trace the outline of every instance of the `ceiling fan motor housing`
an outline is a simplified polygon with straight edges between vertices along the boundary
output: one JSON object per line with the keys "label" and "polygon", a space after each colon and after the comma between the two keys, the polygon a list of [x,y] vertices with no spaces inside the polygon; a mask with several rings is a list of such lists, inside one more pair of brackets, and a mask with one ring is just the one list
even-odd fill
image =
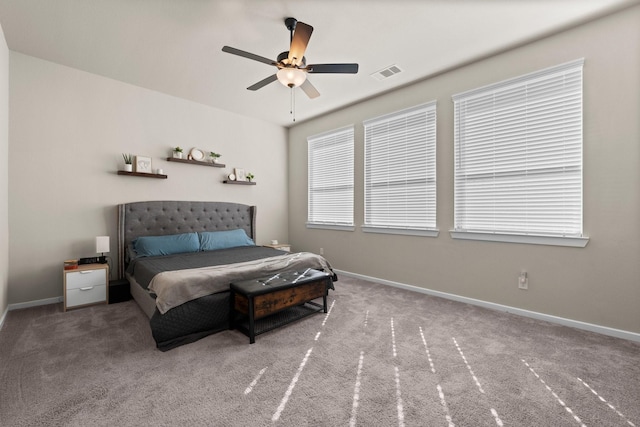
{"label": "ceiling fan motor housing", "polygon": [[[280,69],[280,64],[284,67],[288,66],[292,66],[293,67],[288,61],[289,51],[285,51],[285,52],[280,53],[277,58],[277,62]],[[302,61],[300,65],[301,67],[305,67],[306,65],[306,57],[303,56]]]}

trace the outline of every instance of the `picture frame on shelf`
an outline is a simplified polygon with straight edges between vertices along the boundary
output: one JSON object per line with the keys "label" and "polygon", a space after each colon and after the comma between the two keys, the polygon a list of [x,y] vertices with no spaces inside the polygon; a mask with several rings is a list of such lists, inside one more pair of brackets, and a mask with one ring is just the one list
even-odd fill
{"label": "picture frame on shelf", "polygon": [[142,156],[136,156],[135,161],[135,172],[140,173],[152,173],[152,160],[150,157]]}
{"label": "picture frame on shelf", "polygon": [[239,168],[235,168],[234,170],[235,174],[235,180],[238,181],[246,181],[246,173],[244,169]]}
{"label": "picture frame on shelf", "polygon": [[191,159],[197,161],[204,161],[204,152],[201,150],[197,148],[192,148],[189,155],[190,155]]}

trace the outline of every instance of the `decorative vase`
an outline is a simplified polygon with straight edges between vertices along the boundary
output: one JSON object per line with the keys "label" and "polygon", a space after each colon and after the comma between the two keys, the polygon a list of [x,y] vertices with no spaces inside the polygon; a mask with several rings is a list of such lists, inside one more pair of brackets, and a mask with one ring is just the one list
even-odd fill
{"label": "decorative vase", "polygon": [[183,153],[181,152],[175,152],[174,150],[173,155],[173,157],[178,159],[182,159],[183,155]]}
{"label": "decorative vase", "polygon": [[124,167],[124,171],[128,172],[132,172],[132,166],[134,165],[130,164],[125,164]]}

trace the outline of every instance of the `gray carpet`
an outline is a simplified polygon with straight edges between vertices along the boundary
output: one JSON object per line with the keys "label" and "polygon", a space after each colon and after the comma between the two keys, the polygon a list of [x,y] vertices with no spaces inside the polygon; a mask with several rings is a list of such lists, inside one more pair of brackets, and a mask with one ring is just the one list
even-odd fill
{"label": "gray carpet", "polygon": [[343,276],[329,296],[330,313],[318,314],[257,337],[255,344],[249,345],[247,337],[236,331],[226,331],[164,353],[155,349],[146,318],[133,301],[63,312],[60,304],[9,312],[0,335],[0,425],[7,426],[69,425],[73,426],[200,425],[231,426],[497,426],[640,426],[640,344],[349,278]]}

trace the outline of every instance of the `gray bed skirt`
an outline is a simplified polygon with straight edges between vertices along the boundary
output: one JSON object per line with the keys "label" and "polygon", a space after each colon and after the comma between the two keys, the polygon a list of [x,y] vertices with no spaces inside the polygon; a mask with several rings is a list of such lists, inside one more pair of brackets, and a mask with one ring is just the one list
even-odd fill
{"label": "gray bed skirt", "polygon": [[225,291],[193,300],[174,308],[163,314],[156,310],[150,320],[151,330],[159,350],[166,351],[182,345],[190,343],[212,334],[229,329],[230,291]]}
{"label": "gray bed skirt", "polygon": [[131,295],[150,320],[150,325],[153,337],[159,350],[166,351],[182,345],[194,342],[206,336],[228,329],[229,325],[229,300],[230,292],[228,291],[202,297],[184,304],[169,311],[163,315],[158,310],[155,303],[155,299],[132,278],[127,275],[130,285]]}

